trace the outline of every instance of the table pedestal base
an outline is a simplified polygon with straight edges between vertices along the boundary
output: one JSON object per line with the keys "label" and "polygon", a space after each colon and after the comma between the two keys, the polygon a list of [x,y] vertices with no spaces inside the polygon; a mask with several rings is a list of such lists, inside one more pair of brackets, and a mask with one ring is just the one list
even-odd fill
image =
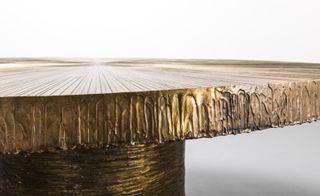
{"label": "table pedestal base", "polygon": [[121,195],[184,195],[184,152],[185,144],[182,140],[181,142],[170,142],[163,144],[149,144],[119,147],[111,147],[106,150],[71,150],[65,151],[25,154],[16,154],[0,155],[0,195]]}

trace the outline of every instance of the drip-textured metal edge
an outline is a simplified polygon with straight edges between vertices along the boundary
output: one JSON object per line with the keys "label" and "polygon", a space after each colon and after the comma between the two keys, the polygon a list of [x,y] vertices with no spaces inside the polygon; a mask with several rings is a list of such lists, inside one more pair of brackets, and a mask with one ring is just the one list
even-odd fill
{"label": "drip-textured metal edge", "polygon": [[22,153],[16,154],[8,154],[0,155],[0,195],[171,195],[184,196],[184,150],[185,146],[184,141],[179,142],[169,142],[165,144],[146,144],[122,147],[111,147],[106,150],[99,150],[95,149],[87,150],[70,150],[66,151],[26,154]]}
{"label": "drip-textured metal edge", "polygon": [[234,86],[215,88],[204,88],[128,93],[97,95],[42,97],[12,97],[0,98],[0,152],[5,153],[14,153],[22,150],[32,152],[54,149],[72,149],[78,146],[84,146],[90,148],[103,148],[110,145],[120,145],[150,143],[161,143],[166,141],[179,140],[234,134],[273,127],[285,126],[320,119],[320,81],[302,81],[250,87]]}

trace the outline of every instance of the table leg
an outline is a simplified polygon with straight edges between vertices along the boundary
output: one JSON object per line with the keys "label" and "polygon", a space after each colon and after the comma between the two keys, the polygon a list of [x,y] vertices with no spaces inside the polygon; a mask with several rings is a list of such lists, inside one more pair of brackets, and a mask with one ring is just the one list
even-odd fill
{"label": "table leg", "polygon": [[110,147],[106,150],[100,149],[78,149],[65,151],[61,150],[55,152],[7,154],[0,155],[0,195],[171,195],[184,195],[184,156],[185,144],[183,140],[178,142],[169,142],[161,144],[147,144],[119,147]]}

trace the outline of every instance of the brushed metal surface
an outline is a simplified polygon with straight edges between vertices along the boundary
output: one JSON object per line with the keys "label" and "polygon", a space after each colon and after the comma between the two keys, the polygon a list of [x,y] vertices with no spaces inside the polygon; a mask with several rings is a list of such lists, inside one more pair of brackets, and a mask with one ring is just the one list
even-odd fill
{"label": "brushed metal surface", "polygon": [[222,61],[200,60],[133,60],[129,61],[105,60],[86,61],[62,60],[2,59],[0,65],[0,97],[0,151],[5,153],[10,152],[28,151],[32,152],[53,151],[57,148],[67,150],[80,146],[88,148],[104,148],[110,145],[142,144],[151,142],[158,143],[169,141],[243,133],[266,128],[283,126],[318,120],[320,113],[320,83],[319,78],[320,68],[319,64],[290,63],[254,61]]}
{"label": "brushed metal surface", "polygon": [[159,60],[53,59],[0,59],[0,153],[0,191],[5,194],[47,194],[49,189],[53,195],[65,194],[76,195],[116,195],[120,194],[139,195],[184,195],[184,139],[191,139],[243,133],[273,127],[279,127],[316,120],[320,118],[320,64],[254,61],[174,60]]}
{"label": "brushed metal surface", "polygon": [[91,59],[16,59],[0,59],[0,97],[35,96],[73,95],[100,94],[108,94],[124,92],[155,91],[178,89],[213,87],[221,87],[237,85],[242,88],[254,87],[258,85],[275,84],[311,80],[319,80],[320,69],[318,64],[279,62],[260,61],[208,60],[189,60],[147,59],[143,60]]}

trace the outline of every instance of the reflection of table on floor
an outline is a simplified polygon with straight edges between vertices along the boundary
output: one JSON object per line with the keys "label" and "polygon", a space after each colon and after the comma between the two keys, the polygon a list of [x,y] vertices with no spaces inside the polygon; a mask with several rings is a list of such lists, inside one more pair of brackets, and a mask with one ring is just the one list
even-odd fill
{"label": "reflection of table on floor", "polygon": [[320,64],[290,63],[251,61],[172,60],[73,60],[1,59],[0,66],[0,150],[3,154],[0,157],[0,183],[1,193],[26,194],[64,194],[103,195],[107,194],[184,195],[184,139],[189,139],[242,133],[265,128],[283,126],[315,120],[320,116]]}

